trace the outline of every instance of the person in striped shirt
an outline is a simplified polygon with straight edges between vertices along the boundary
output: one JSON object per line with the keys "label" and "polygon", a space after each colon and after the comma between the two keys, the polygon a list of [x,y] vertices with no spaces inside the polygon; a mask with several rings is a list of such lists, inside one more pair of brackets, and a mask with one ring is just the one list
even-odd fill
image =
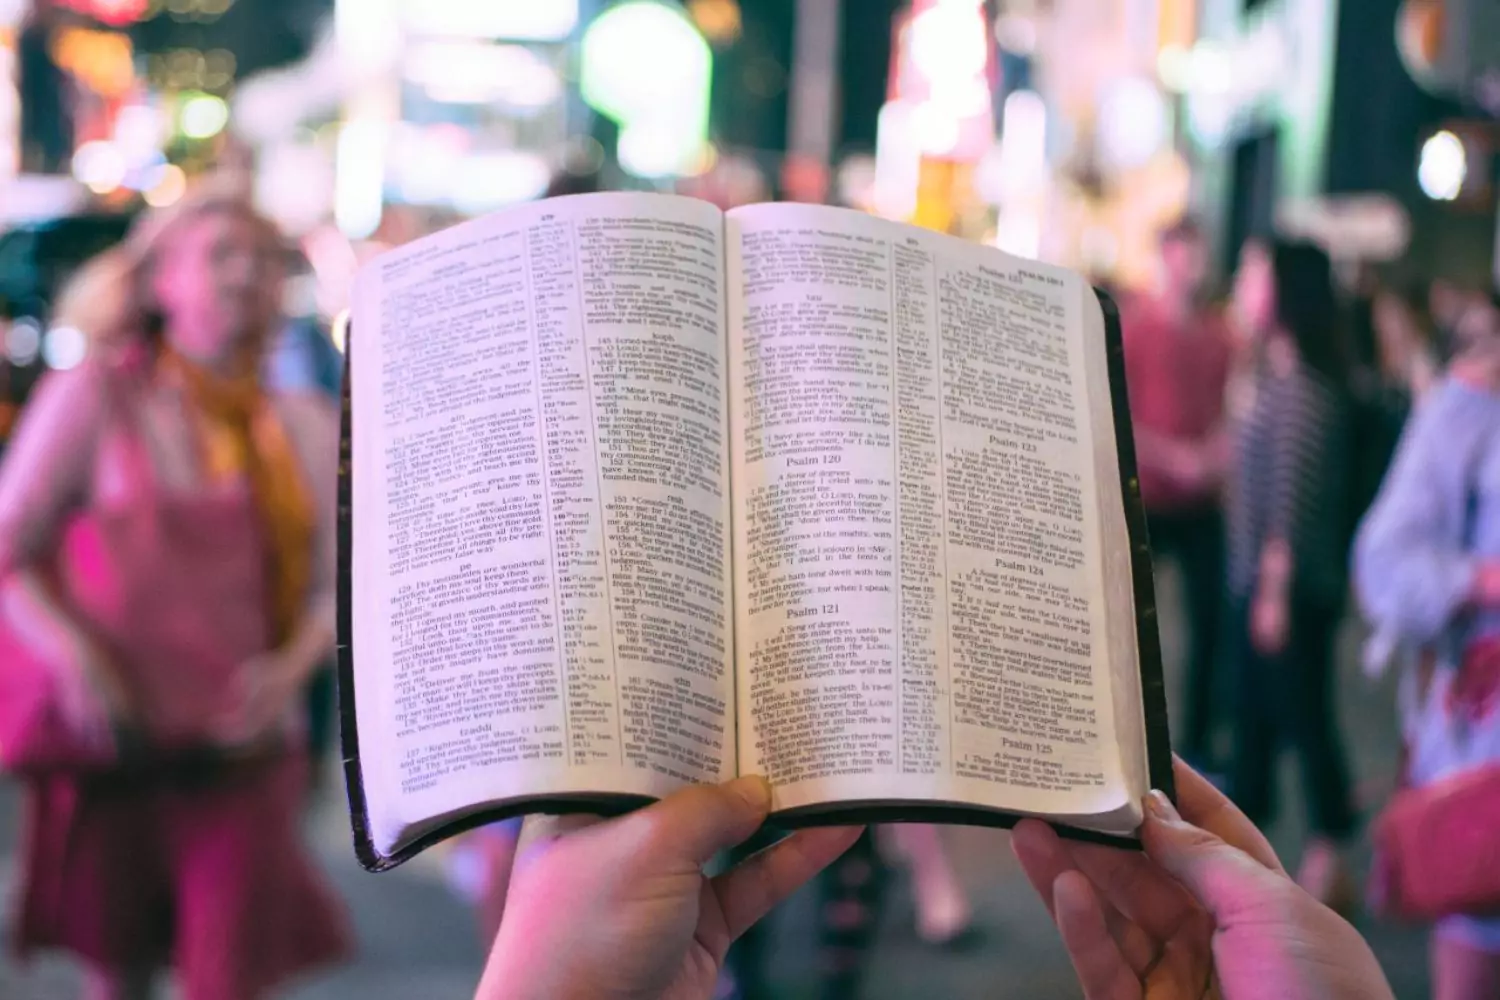
{"label": "person in striped shirt", "polygon": [[1349,527],[1351,416],[1331,265],[1327,254],[1310,243],[1274,240],[1245,252],[1235,283],[1236,311],[1246,326],[1254,361],[1233,406],[1234,439],[1227,507],[1228,581],[1237,682],[1234,754],[1229,773],[1229,792],[1254,823],[1265,825],[1273,812],[1276,751],[1285,742],[1297,752],[1312,833],[1298,877],[1304,888],[1325,901],[1351,902],[1352,890],[1338,849],[1354,830],[1348,771],[1335,713],[1333,642],[1344,604]]}

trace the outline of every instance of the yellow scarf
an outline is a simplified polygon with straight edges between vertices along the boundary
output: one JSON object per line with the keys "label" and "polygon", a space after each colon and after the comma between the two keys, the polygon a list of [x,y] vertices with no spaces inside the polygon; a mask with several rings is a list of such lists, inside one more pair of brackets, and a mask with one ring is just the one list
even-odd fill
{"label": "yellow scarf", "polygon": [[298,621],[311,579],[315,525],[314,510],[297,454],[283,424],[254,373],[230,378],[209,371],[166,348],[159,359],[163,369],[178,379],[199,416],[199,440],[203,465],[210,481],[220,482],[242,475],[248,478],[252,499],[266,535],[271,623],[274,641],[278,646],[288,640]]}

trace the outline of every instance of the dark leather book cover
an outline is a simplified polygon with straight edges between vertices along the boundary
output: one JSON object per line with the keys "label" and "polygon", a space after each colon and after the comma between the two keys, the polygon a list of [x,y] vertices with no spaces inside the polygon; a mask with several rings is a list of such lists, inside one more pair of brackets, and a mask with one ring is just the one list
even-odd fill
{"label": "dark leather book cover", "polygon": [[[388,856],[378,852],[371,837],[361,762],[354,692],[355,638],[352,627],[353,482],[350,357],[356,346],[352,325],[346,340],[338,493],[338,693],[342,758],[356,855],[361,865],[373,873],[393,868],[442,840],[469,829],[526,813],[592,813],[611,816],[645,805],[651,800],[633,795],[535,796],[499,808],[475,812],[438,827]],[[1151,557],[1144,506],[1141,498],[1126,385],[1119,309],[1106,293],[1096,292],[1105,318],[1106,352],[1133,577],[1140,673],[1150,784],[1176,799]],[[1020,819],[1017,815],[963,805],[896,800],[839,803],[778,812],[769,819],[772,826],[788,829],[805,826],[895,822],[932,822],[1008,828]],[[1060,833],[1072,839],[1138,848],[1139,840],[1057,825]]]}

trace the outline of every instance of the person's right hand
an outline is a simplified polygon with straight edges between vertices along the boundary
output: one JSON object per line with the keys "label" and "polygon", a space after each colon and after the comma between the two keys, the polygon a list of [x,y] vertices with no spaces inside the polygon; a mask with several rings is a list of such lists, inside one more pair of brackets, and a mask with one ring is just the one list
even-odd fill
{"label": "person's right hand", "polygon": [[1179,760],[1174,767],[1183,818],[1159,792],[1149,796],[1142,836],[1145,854],[1094,845],[1064,843],[1049,826],[1032,819],[1016,826],[1012,845],[1027,875],[1056,921],[1088,1000],[1199,1000],[1216,995],[1226,1000],[1388,1000],[1393,996],[1373,953],[1352,926],[1299,888],[1286,874],[1265,838],[1230,801]]}
{"label": "person's right hand", "polygon": [[1254,648],[1263,656],[1270,657],[1278,655],[1286,648],[1290,627],[1290,612],[1289,601],[1286,594],[1262,587],[1251,602],[1250,619],[1250,635]]}
{"label": "person's right hand", "polygon": [[53,675],[57,704],[63,723],[76,738],[95,746],[108,746],[112,740],[115,726],[130,719],[130,706],[118,678],[104,664],[101,656],[88,651],[74,660],[57,666]]}
{"label": "person's right hand", "polygon": [[1480,562],[1475,568],[1470,597],[1473,604],[1483,608],[1500,607],[1500,560],[1488,559]]}

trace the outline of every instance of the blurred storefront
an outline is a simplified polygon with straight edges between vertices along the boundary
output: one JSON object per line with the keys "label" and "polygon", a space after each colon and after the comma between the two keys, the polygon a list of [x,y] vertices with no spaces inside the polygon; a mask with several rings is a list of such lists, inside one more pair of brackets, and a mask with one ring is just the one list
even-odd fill
{"label": "blurred storefront", "polygon": [[475,214],[541,195],[546,189],[577,106],[566,79],[568,43],[574,39],[581,15],[579,0],[538,0],[525,4],[476,4],[460,0],[340,0],[335,21],[335,41],[341,62],[368,82],[344,97],[337,153],[334,210],[341,230],[357,239],[376,232],[385,202],[438,213]]}
{"label": "blurred storefront", "polygon": [[895,17],[886,102],[880,112],[874,173],[863,199],[865,206],[887,217],[906,219],[937,230],[978,238],[992,228],[991,215],[977,185],[977,168],[995,149],[995,100],[999,74],[990,23],[979,0],[915,0]]}
{"label": "blurred storefront", "polygon": [[1155,235],[1188,207],[1191,191],[1191,171],[1181,127],[1180,100],[1160,81],[1160,66],[1193,46],[1197,29],[1195,0],[1132,0],[1108,5],[1086,0],[1001,0],[993,5],[960,0],[915,0],[897,23],[889,99],[882,112],[876,166],[865,200],[874,211],[986,240],[1010,251],[1074,265],[1111,284],[1131,284],[1147,280]]}
{"label": "blurred storefront", "polygon": [[1110,283],[1129,286],[1149,279],[1156,233],[1184,212],[1190,195],[1190,163],[1183,140],[1181,105],[1162,77],[1162,67],[1193,44],[1199,33],[1196,0],[1134,0],[1104,5],[1078,0],[1060,0],[1045,10],[1020,2],[1002,14],[1000,37],[1016,47],[1032,41],[1035,84],[1053,117],[1047,148],[1056,190],[1043,226],[1043,255],[1066,262]]}
{"label": "blurred storefront", "polygon": [[304,57],[313,31],[328,6],[324,0],[9,0],[0,7],[0,54],[14,67],[13,90],[0,100],[0,129],[6,148],[0,148],[0,170],[73,175],[100,199],[122,203],[164,184],[156,200],[169,200],[180,178],[169,166],[191,173],[220,156],[229,115],[226,99],[245,76]]}

